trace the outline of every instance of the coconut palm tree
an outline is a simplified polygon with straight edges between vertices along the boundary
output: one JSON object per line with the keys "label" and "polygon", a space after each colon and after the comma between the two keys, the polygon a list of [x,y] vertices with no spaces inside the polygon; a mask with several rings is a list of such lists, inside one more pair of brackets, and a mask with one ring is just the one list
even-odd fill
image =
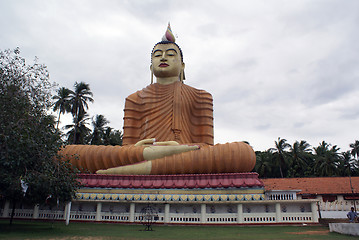
{"label": "coconut palm tree", "polygon": [[[85,114],[85,110],[88,109],[88,102],[94,102],[93,97],[92,99],[93,94],[90,89],[89,84],[87,84],[83,82],[77,83],[79,82],[75,82],[74,87],[75,87],[75,91],[71,91],[70,96],[71,108],[71,112],[73,116],[74,120],[75,129],[74,130],[74,134],[78,133],[76,128],[79,126],[80,116]],[[75,144],[76,139],[75,135],[73,138],[74,142],[73,143]]]}
{"label": "coconut palm tree", "polygon": [[338,171],[339,169],[340,176],[352,176],[353,168],[353,163],[354,159],[353,158],[350,150],[343,152],[340,154],[340,161],[338,167]]}
{"label": "coconut palm tree", "polygon": [[53,99],[56,100],[54,104],[53,109],[55,111],[59,111],[59,113],[57,121],[57,130],[59,125],[60,119],[60,115],[71,111],[70,99],[70,95],[72,91],[70,89],[63,87],[62,87],[58,89],[57,94],[58,95],[53,96]]}
{"label": "coconut palm tree", "polygon": [[276,164],[279,168],[280,172],[280,176],[283,178],[284,177],[283,170],[283,169],[286,170],[288,161],[288,152],[285,150],[288,149],[290,146],[290,144],[288,144],[286,139],[282,139],[279,137],[278,136],[278,141],[275,141],[275,147],[274,149],[273,147]]}
{"label": "coconut palm tree", "polygon": [[292,170],[292,174],[290,174],[294,177],[304,177],[306,171],[310,164],[311,154],[311,148],[310,150],[311,145],[302,139],[300,142],[296,141],[293,145],[289,147],[289,155],[291,162]]}
{"label": "coconut palm tree", "polygon": [[314,166],[314,170],[317,176],[335,176],[339,175],[338,173],[339,155],[338,151],[340,150],[336,145],[332,146],[324,141],[321,142],[318,147],[314,148],[314,159],[315,161]]}
{"label": "coconut palm tree", "polygon": [[73,124],[67,125],[66,124],[65,129],[70,129],[67,133],[67,137],[68,137],[67,141],[68,143],[77,144],[87,144],[88,142],[88,136],[91,130],[87,127],[87,122],[89,119],[88,114],[84,113],[81,113],[78,117],[73,119]]}
{"label": "coconut palm tree", "polygon": [[104,144],[103,137],[104,137],[105,127],[109,122],[103,115],[96,115],[95,118],[96,119],[92,119],[92,123],[93,129],[91,139],[90,145],[99,145]]}
{"label": "coconut palm tree", "polygon": [[359,141],[357,140],[355,140],[355,142],[349,145],[352,148],[351,151],[352,156],[357,159],[359,158]]}
{"label": "coconut palm tree", "polygon": [[104,133],[103,139],[104,145],[114,145],[112,146],[118,145],[122,146],[122,139],[123,135],[121,131],[117,130],[113,130],[111,127],[107,127]]}
{"label": "coconut palm tree", "polygon": [[255,172],[257,172],[261,178],[265,178],[276,177],[275,175],[273,163],[273,150],[271,149],[269,149],[263,152],[257,151],[256,152],[256,159]]}

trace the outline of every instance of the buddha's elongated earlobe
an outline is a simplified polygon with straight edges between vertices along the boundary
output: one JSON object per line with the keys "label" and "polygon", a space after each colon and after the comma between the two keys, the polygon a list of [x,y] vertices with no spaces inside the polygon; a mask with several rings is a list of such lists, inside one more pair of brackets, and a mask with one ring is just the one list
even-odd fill
{"label": "buddha's elongated earlobe", "polygon": [[183,83],[185,79],[185,75],[184,70],[185,65],[186,64],[182,63],[182,69],[180,75],[180,81]]}
{"label": "buddha's elongated earlobe", "polygon": [[152,64],[150,68],[151,72],[151,84],[153,84],[153,69]]}

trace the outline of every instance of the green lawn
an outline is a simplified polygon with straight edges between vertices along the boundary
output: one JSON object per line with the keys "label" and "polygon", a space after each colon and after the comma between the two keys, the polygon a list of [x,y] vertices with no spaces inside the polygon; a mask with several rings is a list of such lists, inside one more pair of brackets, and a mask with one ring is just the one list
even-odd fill
{"label": "green lawn", "polygon": [[321,226],[171,226],[157,225],[153,226],[153,231],[144,231],[145,227],[141,225],[109,224],[99,223],[78,223],[72,222],[67,226],[62,222],[56,222],[52,224],[51,222],[27,221],[19,221],[15,220],[12,226],[9,225],[9,221],[0,220],[0,239],[7,239],[11,240],[16,239],[42,239],[65,240],[127,240],[148,239],[152,240],[165,239],[182,239],[187,240],[196,239],[206,239],[227,240],[238,239],[253,240],[276,239],[276,240],[293,239],[307,240],[314,239],[357,239],[356,237],[337,234],[338,233],[329,233],[328,228]]}

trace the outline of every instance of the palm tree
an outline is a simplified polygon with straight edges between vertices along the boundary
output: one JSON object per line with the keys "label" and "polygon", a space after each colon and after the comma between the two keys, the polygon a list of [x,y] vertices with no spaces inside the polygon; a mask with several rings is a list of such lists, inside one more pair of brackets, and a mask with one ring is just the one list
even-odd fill
{"label": "palm tree", "polygon": [[354,141],[356,142],[349,145],[352,149],[351,152],[351,153],[353,156],[353,157],[358,159],[359,157],[359,141],[357,140]]}
{"label": "palm tree", "polygon": [[66,124],[65,129],[70,129],[67,133],[68,138],[67,141],[68,143],[79,144],[87,144],[88,142],[88,136],[90,132],[90,130],[87,126],[87,122],[89,119],[87,114],[85,113],[81,113],[78,118],[74,118],[73,120],[73,124],[67,125]]}
{"label": "palm tree", "polygon": [[122,139],[123,135],[121,131],[117,130],[113,130],[111,127],[107,127],[104,133],[103,138],[104,145],[114,145],[112,146],[118,145],[122,146]]}
{"label": "palm tree", "polygon": [[[80,117],[78,116],[86,114],[85,113],[85,109],[88,109],[88,101],[93,102],[93,97],[92,99],[93,94],[90,89],[89,84],[87,84],[83,82],[77,83],[79,82],[75,82],[74,87],[75,87],[75,91],[71,92],[70,97],[71,95],[70,103],[71,101],[71,111],[74,118],[74,123],[75,127],[74,134],[78,133],[76,128],[79,126]],[[76,139],[75,135],[73,138],[74,142],[73,143],[75,144]]]}
{"label": "palm tree", "polygon": [[285,150],[290,147],[290,144],[288,144],[286,139],[282,139],[279,137],[278,136],[278,141],[275,141],[274,155],[275,157],[276,163],[279,167],[281,177],[283,178],[284,177],[283,172],[283,168],[284,170],[287,166],[288,152]]}
{"label": "palm tree", "polygon": [[69,89],[64,87],[58,88],[57,95],[53,96],[53,99],[57,101],[54,103],[53,110],[55,111],[59,111],[59,113],[57,123],[57,130],[59,125],[60,119],[60,115],[71,111],[70,98],[70,93],[73,92]]}
{"label": "palm tree", "polygon": [[296,141],[292,146],[290,146],[289,154],[291,161],[293,173],[292,172],[293,177],[304,177],[305,173],[309,166],[311,157],[311,148],[310,150],[311,145],[302,139],[300,142]]}
{"label": "palm tree", "polygon": [[272,149],[268,149],[268,150],[263,152],[257,151],[256,154],[256,159],[255,172],[257,172],[261,178],[266,178],[275,177],[275,175],[273,167],[273,151]]}
{"label": "palm tree", "polygon": [[340,158],[340,162],[338,166],[338,169],[340,173],[340,176],[352,176],[353,168],[353,163],[354,159],[353,158],[350,150],[341,153]]}
{"label": "palm tree", "polygon": [[93,133],[92,131],[91,141],[90,145],[98,145],[103,144],[104,141],[103,140],[105,130],[105,126],[110,122],[102,115],[97,115],[96,114],[95,119],[92,119]]}
{"label": "palm tree", "polygon": [[338,150],[339,152],[339,148],[335,145],[330,148],[331,145],[327,143],[324,141],[321,142],[318,147],[314,148],[315,153],[314,154],[314,158],[315,162],[314,166],[314,170],[317,176],[334,176],[339,175],[338,173],[339,155]]}

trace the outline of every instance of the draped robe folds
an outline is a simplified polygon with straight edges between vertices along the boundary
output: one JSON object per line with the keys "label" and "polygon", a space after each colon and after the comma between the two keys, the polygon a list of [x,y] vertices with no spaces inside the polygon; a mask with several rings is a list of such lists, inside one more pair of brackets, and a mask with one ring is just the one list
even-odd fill
{"label": "draped robe folds", "polygon": [[209,145],[213,145],[213,102],[211,94],[203,90],[199,90],[179,82],[167,85],[162,85],[157,83],[147,86],[146,88],[131,95],[126,100],[124,118],[124,126],[123,145],[135,144],[140,140],[150,138],[156,138],[156,141],[176,141],[181,144],[196,143],[204,143]]}
{"label": "draped robe folds", "polygon": [[255,164],[255,153],[250,146],[242,142],[237,142],[213,145],[213,102],[211,94],[203,90],[199,90],[184,84],[179,81],[168,85],[152,84],[126,98],[124,113],[124,125],[123,146],[104,146],[68,145],[59,153],[70,156],[75,154],[78,158],[70,157],[71,163],[78,167],[86,169],[91,172],[102,169],[115,169],[114,167],[124,166],[122,173],[112,172],[116,174],[136,174],[124,168],[132,169],[133,164],[140,165],[144,163],[143,152],[145,146],[133,146],[140,140],[151,138],[155,138],[157,142],[162,141],[176,141],[181,144],[194,144],[199,145],[200,149],[152,160],[150,174],[172,174],[244,172],[251,171]]}

